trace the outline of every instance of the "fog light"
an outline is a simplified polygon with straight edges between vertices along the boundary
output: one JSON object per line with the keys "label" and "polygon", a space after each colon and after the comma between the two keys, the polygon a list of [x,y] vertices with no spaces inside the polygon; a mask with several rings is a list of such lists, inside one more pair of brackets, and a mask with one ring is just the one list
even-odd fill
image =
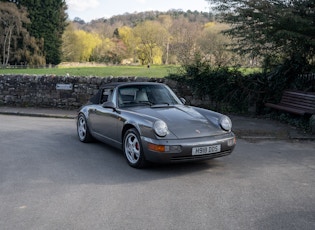
{"label": "fog light", "polygon": [[236,144],[236,138],[234,137],[233,139],[229,139],[227,143],[228,146],[232,146]]}
{"label": "fog light", "polygon": [[148,143],[148,149],[152,151],[159,152],[170,152],[174,153],[181,152],[181,147],[179,146],[173,145],[175,146],[169,145],[171,146],[165,145],[167,146],[162,145],[158,145],[150,143]]}
{"label": "fog light", "polygon": [[181,146],[173,145],[169,146],[166,146],[166,152],[177,152],[175,153],[180,152],[181,152]]}

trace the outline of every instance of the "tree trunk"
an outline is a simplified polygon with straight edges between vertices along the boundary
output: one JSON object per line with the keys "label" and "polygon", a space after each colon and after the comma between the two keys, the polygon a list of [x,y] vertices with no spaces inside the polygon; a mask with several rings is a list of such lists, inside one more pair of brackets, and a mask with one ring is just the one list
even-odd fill
{"label": "tree trunk", "polygon": [[170,43],[168,38],[166,48],[166,57],[165,64],[168,65],[169,53],[169,43]]}
{"label": "tree trunk", "polygon": [[[9,27],[8,36],[8,42],[7,51],[7,55],[5,63],[5,67],[6,65],[7,67],[8,63],[10,56],[10,47],[11,43],[12,31],[14,27],[13,25],[13,27]],[[4,49],[5,51],[5,48]]]}

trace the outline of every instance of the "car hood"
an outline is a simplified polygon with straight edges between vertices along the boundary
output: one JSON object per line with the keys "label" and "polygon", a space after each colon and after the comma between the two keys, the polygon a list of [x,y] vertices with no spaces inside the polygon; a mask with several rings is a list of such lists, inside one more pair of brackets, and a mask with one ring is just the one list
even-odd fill
{"label": "car hood", "polygon": [[155,107],[157,106],[149,107],[139,107],[131,109],[135,112],[157,118],[162,120],[167,123],[170,132],[179,138],[191,138],[218,135],[226,132],[221,129],[219,122],[219,117],[214,115],[212,116],[209,115],[205,116],[199,112],[193,107],[179,105],[181,106],[165,106]]}

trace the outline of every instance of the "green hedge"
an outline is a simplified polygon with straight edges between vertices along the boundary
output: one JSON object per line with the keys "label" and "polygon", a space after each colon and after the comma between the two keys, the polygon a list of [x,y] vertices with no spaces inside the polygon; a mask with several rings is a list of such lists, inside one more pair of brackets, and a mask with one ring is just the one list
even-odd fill
{"label": "green hedge", "polygon": [[171,75],[168,77],[188,85],[192,88],[195,94],[202,98],[208,97],[212,102],[209,108],[222,112],[248,113],[248,111],[254,109],[256,114],[263,114],[267,111],[264,105],[265,102],[278,102],[284,90],[287,89],[307,90],[309,86],[308,82],[304,82],[297,76],[299,75],[298,70],[292,63],[286,63],[283,65],[270,71],[265,71],[248,74],[245,74],[237,68],[217,67],[212,67],[209,63],[201,61],[196,61],[195,63],[188,65],[182,67],[182,71],[176,74]]}

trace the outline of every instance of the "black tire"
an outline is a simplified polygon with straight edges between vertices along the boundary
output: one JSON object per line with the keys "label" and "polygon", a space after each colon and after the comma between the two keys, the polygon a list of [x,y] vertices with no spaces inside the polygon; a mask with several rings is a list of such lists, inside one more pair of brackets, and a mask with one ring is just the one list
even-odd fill
{"label": "black tire", "polygon": [[123,152],[126,159],[128,163],[131,167],[138,168],[138,169],[143,168],[147,166],[147,162],[144,156],[142,145],[140,140],[140,136],[137,130],[133,128],[132,128],[128,130],[127,130],[124,136],[123,143]]}
{"label": "black tire", "polygon": [[88,143],[93,141],[93,138],[89,130],[89,129],[86,118],[85,117],[83,114],[79,114],[78,118],[77,119],[77,133],[80,141],[86,143]]}

